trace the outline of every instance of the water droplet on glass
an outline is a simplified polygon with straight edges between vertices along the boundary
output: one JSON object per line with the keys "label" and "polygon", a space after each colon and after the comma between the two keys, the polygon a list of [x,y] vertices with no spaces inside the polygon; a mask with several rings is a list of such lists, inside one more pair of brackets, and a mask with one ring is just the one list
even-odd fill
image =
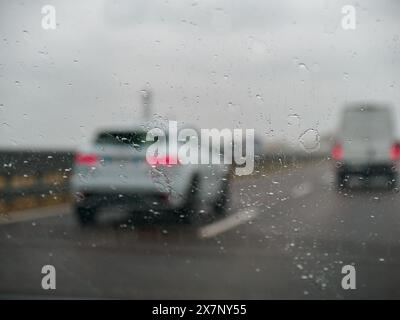
{"label": "water droplet on glass", "polygon": [[256,94],[256,99],[258,104],[259,103],[260,104],[264,102],[263,99],[263,98],[260,94]]}
{"label": "water droplet on glass", "polygon": [[299,126],[300,124],[300,116],[298,114],[294,113],[288,115],[288,125],[293,126]]}
{"label": "water droplet on glass", "polygon": [[313,152],[319,149],[320,145],[320,136],[318,130],[311,128],[306,130],[299,136],[298,140],[305,151],[309,153]]}
{"label": "water droplet on glass", "polygon": [[307,68],[306,64],[302,63],[299,63],[298,66],[300,70],[302,70],[309,71],[308,66]]}

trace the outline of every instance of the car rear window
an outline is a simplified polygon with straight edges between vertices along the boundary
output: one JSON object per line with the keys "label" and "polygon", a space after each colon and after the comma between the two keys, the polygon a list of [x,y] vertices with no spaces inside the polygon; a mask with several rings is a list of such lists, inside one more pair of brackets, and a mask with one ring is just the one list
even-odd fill
{"label": "car rear window", "polygon": [[149,145],[153,141],[146,141],[146,132],[102,132],[97,136],[96,141],[97,144],[106,145],[121,145],[132,146],[136,148],[140,148],[144,146]]}

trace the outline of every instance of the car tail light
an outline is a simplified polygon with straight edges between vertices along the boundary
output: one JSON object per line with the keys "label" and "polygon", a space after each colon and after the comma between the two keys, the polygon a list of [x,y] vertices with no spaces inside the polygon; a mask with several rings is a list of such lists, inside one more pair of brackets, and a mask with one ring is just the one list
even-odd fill
{"label": "car tail light", "polygon": [[180,164],[180,162],[178,158],[176,158],[166,155],[168,156],[161,156],[155,157],[157,156],[147,157],[147,162],[151,165],[153,166],[158,165],[163,165],[170,166]]}
{"label": "car tail light", "polygon": [[332,158],[337,161],[338,161],[342,160],[344,155],[344,151],[342,146],[341,144],[337,144],[333,147],[332,152]]}
{"label": "car tail light", "polygon": [[390,153],[391,160],[399,160],[400,158],[400,143],[398,143],[394,144],[391,148]]}
{"label": "car tail light", "polygon": [[75,157],[75,164],[80,165],[92,166],[97,164],[98,160],[98,156],[94,154],[80,154],[78,153]]}

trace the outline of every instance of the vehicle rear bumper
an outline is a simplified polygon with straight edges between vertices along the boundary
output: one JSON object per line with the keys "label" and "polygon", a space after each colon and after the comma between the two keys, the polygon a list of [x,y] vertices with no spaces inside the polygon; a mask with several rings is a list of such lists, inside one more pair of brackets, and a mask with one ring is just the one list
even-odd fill
{"label": "vehicle rear bumper", "polygon": [[355,164],[343,163],[339,165],[337,171],[340,173],[350,174],[367,175],[365,176],[372,175],[391,175],[397,173],[397,168],[394,163],[371,164]]}
{"label": "vehicle rear bumper", "polygon": [[74,196],[75,200],[75,206],[95,208],[114,206],[122,207],[131,210],[147,210],[151,209],[158,210],[169,210],[179,208],[181,201],[171,201],[170,195],[165,193],[142,193],[144,194],[136,193],[112,193],[90,192],[75,192]]}

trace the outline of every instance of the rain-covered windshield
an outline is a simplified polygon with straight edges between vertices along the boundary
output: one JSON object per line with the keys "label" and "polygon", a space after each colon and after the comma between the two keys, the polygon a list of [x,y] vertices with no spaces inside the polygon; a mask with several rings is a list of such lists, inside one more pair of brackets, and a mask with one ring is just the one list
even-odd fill
{"label": "rain-covered windshield", "polygon": [[113,299],[343,299],[400,298],[400,129],[400,0],[202,0],[76,0],[0,0],[0,298]]}

